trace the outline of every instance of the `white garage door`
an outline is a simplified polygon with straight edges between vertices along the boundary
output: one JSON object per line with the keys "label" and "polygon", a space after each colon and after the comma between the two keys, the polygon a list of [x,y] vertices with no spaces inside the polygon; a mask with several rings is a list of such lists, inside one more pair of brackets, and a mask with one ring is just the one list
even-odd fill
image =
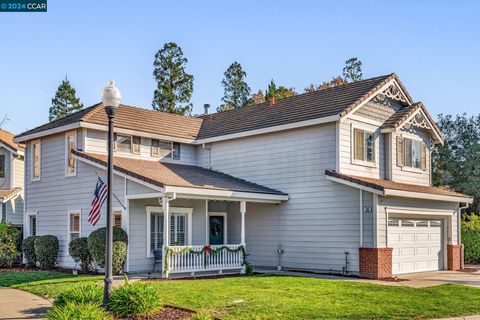
{"label": "white garage door", "polygon": [[442,242],[442,220],[421,220],[413,219],[393,218],[388,220],[388,246],[393,248],[392,271],[393,274],[398,274],[415,272],[430,271],[443,269],[444,253]]}

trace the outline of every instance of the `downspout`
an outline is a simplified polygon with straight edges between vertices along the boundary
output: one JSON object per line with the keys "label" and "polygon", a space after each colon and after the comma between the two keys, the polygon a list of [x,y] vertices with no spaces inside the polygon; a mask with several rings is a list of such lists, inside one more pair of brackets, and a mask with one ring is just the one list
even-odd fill
{"label": "downspout", "polygon": [[359,196],[360,202],[360,238],[360,248],[364,247],[363,246],[363,190],[360,189],[360,198]]}
{"label": "downspout", "polygon": [[462,243],[461,242],[461,215],[462,209],[465,209],[469,207],[469,205],[467,202],[465,206],[463,206],[463,207],[459,205],[458,207],[457,222],[457,244],[461,246],[461,269],[464,269],[464,248]]}

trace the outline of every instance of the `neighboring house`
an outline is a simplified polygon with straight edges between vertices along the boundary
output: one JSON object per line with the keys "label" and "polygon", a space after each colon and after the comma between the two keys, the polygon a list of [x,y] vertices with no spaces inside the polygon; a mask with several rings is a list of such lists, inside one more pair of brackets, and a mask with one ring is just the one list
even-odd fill
{"label": "neighboring house", "polygon": [[23,226],[24,200],[24,193],[23,189],[24,181],[24,146],[13,141],[14,135],[6,131],[0,129],[0,215],[0,222],[10,224],[19,227]]}
{"label": "neighboring house", "polygon": [[[129,272],[143,272],[153,269],[155,250],[164,248],[164,274],[210,271],[241,270],[243,255],[241,249],[245,245],[253,266],[354,274],[372,278],[382,278],[402,273],[443,269],[459,270],[461,263],[460,228],[460,208],[472,201],[470,197],[431,185],[431,152],[433,145],[443,143],[442,135],[424,106],[411,98],[395,74],[391,74],[340,86],[235,110],[193,118],[120,105],[115,119],[114,202],[115,225],[125,228],[129,236],[128,255],[125,269]],[[75,265],[68,253],[68,244],[71,239],[87,235],[95,228],[86,222],[98,173],[105,180],[107,118],[102,105],[95,105],[72,115],[25,132],[16,137],[17,142],[26,143],[26,231],[56,235],[60,241],[59,264],[68,268]],[[227,246],[215,254],[194,254],[188,248],[203,251],[207,243],[214,250]],[[97,226],[105,226],[105,207],[102,216]]]}

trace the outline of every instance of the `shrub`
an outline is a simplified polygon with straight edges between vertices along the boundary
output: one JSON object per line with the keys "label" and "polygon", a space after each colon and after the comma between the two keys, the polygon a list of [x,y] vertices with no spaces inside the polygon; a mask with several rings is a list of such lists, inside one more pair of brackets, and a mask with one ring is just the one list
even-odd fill
{"label": "shrub", "polygon": [[46,235],[44,236],[38,236],[35,240],[34,245],[35,251],[35,255],[41,269],[44,270],[51,270],[55,267],[58,255],[59,249],[59,242],[56,236],[50,235]]}
{"label": "shrub", "polygon": [[91,271],[91,267],[93,260],[88,248],[88,240],[85,236],[81,238],[73,239],[69,244],[69,253],[75,262],[80,262],[81,272],[87,273]]}
{"label": "shrub", "polygon": [[30,236],[25,239],[24,240],[22,244],[22,250],[26,260],[26,263],[27,267],[35,267],[36,265],[36,260],[34,244],[37,237],[35,236]]}
{"label": "shrub", "polygon": [[97,306],[101,306],[103,302],[103,288],[96,284],[90,283],[92,284],[85,284],[73,287],[62,292],[55,298],[53,305],[56,307],[66,306],[68,303],[83,304],[92,304]]}
{"label": "shrub", "polygon": [[147,283],[138,282],[133,284],[126,284],[121,287],[116,288],[112,291],[108,306],[110,311],[117,315],[122,317],[139,316],[148,316],[160,310],[161,308],[160,293],[152,285]]}
{"label": "shrub", "polygon": [[[126,248],[128,241],[128,237],[126,232],[121,228],[117,227],[113,227],[113,260],[112,264],[115,266],[113,269],[115,273],[119,272],[123,269],[123,265],[126,258]],[[106,228],[104,227],[96,230],[91,233],[88,237],[88,245],[89,251],[92,256],[95,260],[99,266],[103,268],[105,264],[105,246]],[[124,246],[114,243],[119,242],[125,244],[125,248]]]}
{"label": "shrub", "polygon": [[461,234],[462,242],[464,246],[464,258],[466,263],[480,263],[480,216],[471,214],[470,216],[464,215],[461,228]]}
{"label": "shrub", "polygon": [[93,304],[81,304],[69,303],[63,306],[56,306],[49,310],[47,314],[47,319],[52,320],[113,320],[113,318],[105,309],[101,308],[97,305]]}
{"label": "shrub", "polygon": [[19,232],[17,229],[5,224],[0,224],[0,267],[11,267],[16,257],[18,257],[19,253],[17,249],[17,245],[19,237]]}

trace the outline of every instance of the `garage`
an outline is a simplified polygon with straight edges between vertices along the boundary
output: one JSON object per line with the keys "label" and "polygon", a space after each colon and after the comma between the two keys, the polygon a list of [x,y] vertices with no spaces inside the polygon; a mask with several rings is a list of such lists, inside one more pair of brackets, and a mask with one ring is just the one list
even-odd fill
{"label": "garage", "polygon": [[392,274],[398,274],[439,270],[443,269],[444,259],[443,232],[443,224],[441,219],[419,219],[397,218],[390,218],[388,221],[388,241],[389,247],[393,248],[392,267]]}

